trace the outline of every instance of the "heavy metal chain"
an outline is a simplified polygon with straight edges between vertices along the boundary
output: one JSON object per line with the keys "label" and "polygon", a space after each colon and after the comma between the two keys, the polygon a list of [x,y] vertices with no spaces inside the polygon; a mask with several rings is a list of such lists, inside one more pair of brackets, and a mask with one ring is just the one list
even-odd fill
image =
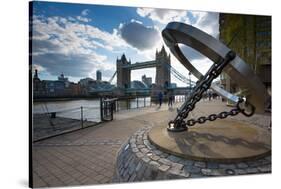
{"label": "heavy metal chain", "polygon": [[205,92],[210,88],[212,81],[220,75],[223,69],[228,63],[234,59],[236,55],[234,51],[229,51],[225,58],[221,58],[218,62],[213,64],[206,74],[200,79],[195,88],[189,97],[186,104],[179,110],[178,114],[174,120],[169,122],[168,130],[173,131],[182,131],[187,129],[187,126],[192,126],[197,123],[202,124],[208,121],[214,121],[218,118],[223,119],[229,116],[234,116],[240,113],[244,114],[246,116],[250,116],[254,114],[255,108],[254,106],[248,103],[246,104],[251,108],[250,113],[247,113],[245,109],[241,107],[241,106],[244,101],[241,97],[235,106],[237,107],[228,112],[224,111],[218,114],[212,114],[206,117],[205,116],[199,117],[196,121],[195,119],[191,119],[186,122],[184,121],[188,116],[189,113],[195,108],[195,104],[200,101],[202,97],[204,92]]}
{"label": "heavy metal chain", "polygon": [[255,107],[249,104],[250,108],[251,106],[251,111],[248,113],[247,114],[245,109],[240,107],[240,105],[245,101],[241,98],[238,99],[240,100],[236,103],[236,107],[227,112],[227,111],[220,112],[219,114],[209,114],[211,115],[207,116],[208,117],[202,116],[196,119],[191,119],[187,120],[186,125],[190,126],[194,126],[197,123],[202,124],[206,122],[207,121],[214,121],[219,118],[220,119],[224,119],[228,117],[229,116],[235,116],[240,113],[241,113],[246,116],[249,117],[253,115],[255,111]]}

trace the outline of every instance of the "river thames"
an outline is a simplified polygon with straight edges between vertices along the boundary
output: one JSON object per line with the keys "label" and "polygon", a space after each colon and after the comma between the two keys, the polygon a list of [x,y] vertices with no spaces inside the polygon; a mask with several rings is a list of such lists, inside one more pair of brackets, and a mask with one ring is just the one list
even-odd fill
{"label": "river thames", "polygon": [[[42,102],[34,102],[33,105],[33,114],[46,114],[52,112],[56,112],[57,117],[62,117],[76,119],[80,119],[81,117],[81,107],[83,107],[83,117],[89,121],[93,121],[98,122],[100,121],[100,100],[98,99],[81,99],[79,100],[56,101]],[[145,97],[147,98],[143,98],[124,100],[118,100],[116,104],[118,112],[119,111],[129,109],[145,107],[146,106],[150,106],[150,97]]]}
{"label": "river thames", "polygon": [[[89,121],[99,122],[100,120],[100,100],[98,99],[80,99],[78,100],[53,101],[43,102],[34,102],[33,105],[33,114],[47,114],[52,112],[56,112],[56,116],[60,117],[76,119],[81,119],[81,106],[83,110],[83,118]],[[148,106],[151,106],[151,98],[149,97],[143,97],[139,98],[130,99],[122,100],[118,100],[116,103],[116,107],[117,111],[120,111],[129,109],[140,108]],[[184,97],[185,96],[177,95],[179,96],[175,96],[175,101],[178,101],[179,99]]]}

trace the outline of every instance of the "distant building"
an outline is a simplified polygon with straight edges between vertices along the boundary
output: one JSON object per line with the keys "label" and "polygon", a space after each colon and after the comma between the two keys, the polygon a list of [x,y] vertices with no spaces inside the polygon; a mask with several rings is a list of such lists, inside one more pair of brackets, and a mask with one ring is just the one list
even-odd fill
{"label": "distant building", "polygon": [[133,80],[135,81],[132,81],[130,85],[131,85],[131,88],[136,89],[147,89],[148,87],[142,82],[137,80]]}
{"label": "distant building", "polygon": [[170,88],[177,88],[177,84],[175,83],[171,83],[170,86]]}
{"label": "distant building", "polygon": [[33,96],[36,97],[44,94],[45,93],[45,89],[44,84],[39,78],[38,74],[38,70],[36,68],[35,71],[33,78]]}
{"label": "distant building", "polygon": [[89,95],[90,93],[94,93],[96,92],[110,90],[114,88],[114,85],[111,85],[109,82],[105,81],[95,80],[91,78],[83,78],[85,79],[81,79],[78,83],[80,87],[81,92],[85,95]]}
{"label": "distant building", "polygon": [[[226,44],[227,44],[231,41],[229,47],[235,51],[245,62],[249,64],[265,85],[271,91],[271,17],[269,16],[240,15],[238,14],[230,14],[220,13],[219,20],[220,40]],[[233,92],[239,92],[239,87],[224,73],[221,77],[221,83],[228,91]]]}
{"label": "distant building", "polygon": [[102,72],[99,70],[97,70],[96,73],[96,80],[98,81],[102,81]]}
{"label": "distant building", "polygon": [[64,82],[65,86],[65,88],[68,88],[69,87],[69,83],[70,83],[67,77],[64,77],[64,75],[62,72],[60,76],[58,76],[58,81]]}
{"label": "distant building", "polygon": [[111,85],[109,82],[105,81],[93,81],[92,83],[91,81],[89,88],[89,92],[92,93],[103,91],[105,91],[112,90],[114,87],[114,85]]}
{"label": "distant building", "polygon": [[78,83],[79,87],[80,85],[81,94],[83,95],[87,95],[89,94],[89,90],[91,83],[95,80],[91,78],[83,78],[85,79],[80,79],[80,81]]}
{"label": "distant building", "polygon": [[73,82],[70,82],[67,77],[64,77],[63,72],[59,77],[58,75],[58,80],[40,80],[38,75],[38,71],[36,69],[33,78],[33,96],[34,98],[55,97],[63,97],[70,96],[68,97],[76,96],[81,94],[81,90],[79,85]]}
{"label": "distant building", "polygon": [[94,81],[94,79],[87,77],[88,78],[80,79],[80,81],[78,83],[83,87],[87,87],[91,81]]}
{"label": "distant building", "polygon": [[43,81],[45,85],[46,96],[53,96],[51,97],[64,96],[65,94],[65,83],[63,81],[55,80],[56,81],[50,80],[43,80]]}
{"label": "distant building", "polygon": [[67,82],[68,80],[68,78],[63,76],[65,75],[63,74],[62,72],[60,76],[58,76],[58,81],[60,81]]}
{"label": "distant building", "polygon": [[35,71],[33,79],[36,80],[40,80],[38,76],[38,70],[36,68]]}
{"label": "distant building", "polygon": [[79,84],[72,82],[70,82],[70,84],[69,88],[71,92],[72,97],[73,96],[76,96],[81,94],[81,89]]}
{"label": "distant building", "polygon": [[150,77],[146,77],[146,75],[143,75],[142,78],[142,82],[146,84],[148,88],[149,87],[150,88],[152,84],[152,78]]}

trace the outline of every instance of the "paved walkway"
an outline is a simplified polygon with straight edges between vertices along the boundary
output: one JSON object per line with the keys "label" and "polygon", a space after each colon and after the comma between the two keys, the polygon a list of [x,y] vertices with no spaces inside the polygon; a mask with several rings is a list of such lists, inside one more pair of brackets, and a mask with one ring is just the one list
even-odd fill
{"label": "paved walkway", "polygon": [[[156,124],[167,124],[168,120],[172,119],[175,114],[175,109],[169,111],[166,104],[159,109],[155,107],[119,112],[115,117],[115,121],[104,123],[98,126],[88,128],[34,143],[33,148],[33,171],[34,187],[87,185],[111,183],[115,168],[116,155],[122,144],[126,142],[130,136],[138,130],[146,125],[153,126]],[[216,113],[229,108],[219,101],[214,101],[210,102],[200,102],[192,114],[195,117],[208,113]],[[248,119],[240,115],[230,119],[237,119],[251,122],[262,127],[267,127],[271,120],[269,115],[262,115],[254,116]]]}

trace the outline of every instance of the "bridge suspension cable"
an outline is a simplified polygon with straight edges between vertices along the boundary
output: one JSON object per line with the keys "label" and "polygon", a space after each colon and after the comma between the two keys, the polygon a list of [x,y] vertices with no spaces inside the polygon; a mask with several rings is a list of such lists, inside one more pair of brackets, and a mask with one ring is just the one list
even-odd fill
{"label": "bridge suspension cable", "polygon": [[113,75],[109,80],[108,82],[111,83],[115,76],[116,76],[117,72],[116,70]]}
{"label": "bridge suspension cable", "polygon": [[189,85],[190,84],[192,84],[194,87],[196,83],[193,81],[187,78],[182,74],[179,72],[173,67],[169,64],[165,63],[164,65],[166,69],[169,69],[167,70],[171,71],[172,75],[182,82]]}

